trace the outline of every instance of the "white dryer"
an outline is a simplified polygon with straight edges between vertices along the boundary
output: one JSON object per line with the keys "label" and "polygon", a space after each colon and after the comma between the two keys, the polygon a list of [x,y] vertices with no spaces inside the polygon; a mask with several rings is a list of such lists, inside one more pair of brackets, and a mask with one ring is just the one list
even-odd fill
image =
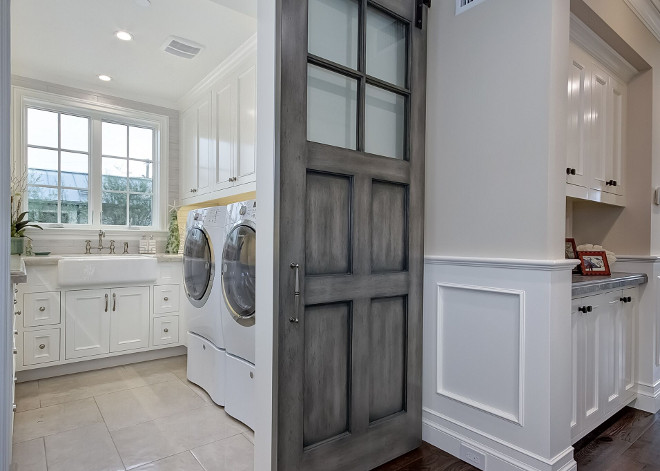
{"label": "white dryer", "polygon": [[225,383],[226,399],[225,408],[226,412],[254,429],[255,363],[255,280],[256,256],[256,199],[243,202],[227,205],[226,236],[222,254],[222,290],[224,305],[222,324],[225,337],[226,357],[226,366]]}
{"label": "white dryer", "polygon": [[188,354],[187,359],[187,376],[190,381],[205,389],[215,403],[225,406],[225,383],[226,357],[221,315],[224,303],[222,296],[220,282],[220,274],[215,265],[221,256],[224,240],[226,220],[226,207],[219,206],[191,211],[188,215],[183,257],[184,285],[187,301],[185,302],[184,314],[188,328],[187,339]]}

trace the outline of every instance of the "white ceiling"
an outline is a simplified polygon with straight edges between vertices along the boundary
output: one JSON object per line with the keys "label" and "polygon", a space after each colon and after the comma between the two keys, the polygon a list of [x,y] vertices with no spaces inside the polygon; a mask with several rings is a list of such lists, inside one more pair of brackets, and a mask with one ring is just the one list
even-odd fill
{"label": "white ceiling", "polygon": [[[140,6],[135,0],[21,0],[12,2],[12,74],[174,108],[179,99],[256,32],[256,0],[152,0],[149,7]],[[204,50],[194,59],[184,59],[164,52],[161,47],[171,34],[206,46]],[[129,42],[119,41],[113,34],[120,29],[132,33],[135,39]],[[114,77],[110,83],[101,82],[97,77],[100,73]]]}

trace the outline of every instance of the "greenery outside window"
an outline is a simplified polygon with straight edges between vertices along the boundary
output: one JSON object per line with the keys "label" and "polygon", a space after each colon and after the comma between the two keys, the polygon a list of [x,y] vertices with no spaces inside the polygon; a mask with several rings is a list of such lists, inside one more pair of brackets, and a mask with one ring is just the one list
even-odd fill
{"label": "greenery outside window", "polygon": [[50,228],[56,227],[85,229],[112,228],[162,230],[166,220],[165,211],[167,207],[166,167],[161,164],[167,156],[167,117],[64,97],[17,89],[14,97],[22,109],[21,119],[16,121],[20,130],[16,142],[22,142],[21,165],[27,176],[27,194],[25,199],[30,220]]}

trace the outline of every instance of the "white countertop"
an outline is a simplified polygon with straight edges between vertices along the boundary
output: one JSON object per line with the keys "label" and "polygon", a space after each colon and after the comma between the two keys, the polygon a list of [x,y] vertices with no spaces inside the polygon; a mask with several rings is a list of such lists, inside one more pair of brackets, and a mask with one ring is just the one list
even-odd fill
{"label": "white countertop", "polygon": [[[85,257],[85,254],[61,254],[59,255],[35,256],[25,256],[19,258],[24,262],[24,266],[34,266],[57,265],[59,261],[64,258],[77,257]],[[156,258],[157,261],[161,263],[170,262],[179,262],[183,260],[183,255],[179,254],[172,254],[161,253],[157,254],[117,254],[113,255],[107,254],[103,254],[104,257],[123,256],[134,256],[151,257]],[[91,256],[98,256],[98,254],[91,254]]]}

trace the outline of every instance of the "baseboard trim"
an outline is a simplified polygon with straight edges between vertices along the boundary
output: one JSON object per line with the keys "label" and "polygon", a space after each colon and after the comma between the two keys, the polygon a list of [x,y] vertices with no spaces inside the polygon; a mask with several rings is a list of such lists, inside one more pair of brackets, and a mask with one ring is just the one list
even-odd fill
{"label": "baseboard trim", "polygon": [[644,391],[645,387],[638,387],[637,396],[635,400],[630,405],[630,407],[654,414],[660,411],[660,390],[653,391],[651,395],[648,392]]}
{"label": "baseboard trim", "polygon": [[54,366],[21,371],[16,372],[17,381],[18,383],[83,372],[95,370],[165,358],[183,355],[187,353],[186,346],[176,346],[178,347],[167,348],[116,356],[105,358],[101,358]]}
{"label": "baseboard trim", "polygon": [[[424,417],[422,428],[423,440],[459,458],[460,443],[464,443],[486,455],[486,462],[485,471],[572,471],[577,470],[577,465],[573,458],[573,448],[569,447],[558,455],[549,460],[516,447],[508,446],[498,441],[493,443],[490,437],[484,436],[474,429],[468,430],[483,440],[478,440],[439,424]],[[506,449],[519,456],[512,456],[501,450],[497,450],[492,445],[498,446]]]}

